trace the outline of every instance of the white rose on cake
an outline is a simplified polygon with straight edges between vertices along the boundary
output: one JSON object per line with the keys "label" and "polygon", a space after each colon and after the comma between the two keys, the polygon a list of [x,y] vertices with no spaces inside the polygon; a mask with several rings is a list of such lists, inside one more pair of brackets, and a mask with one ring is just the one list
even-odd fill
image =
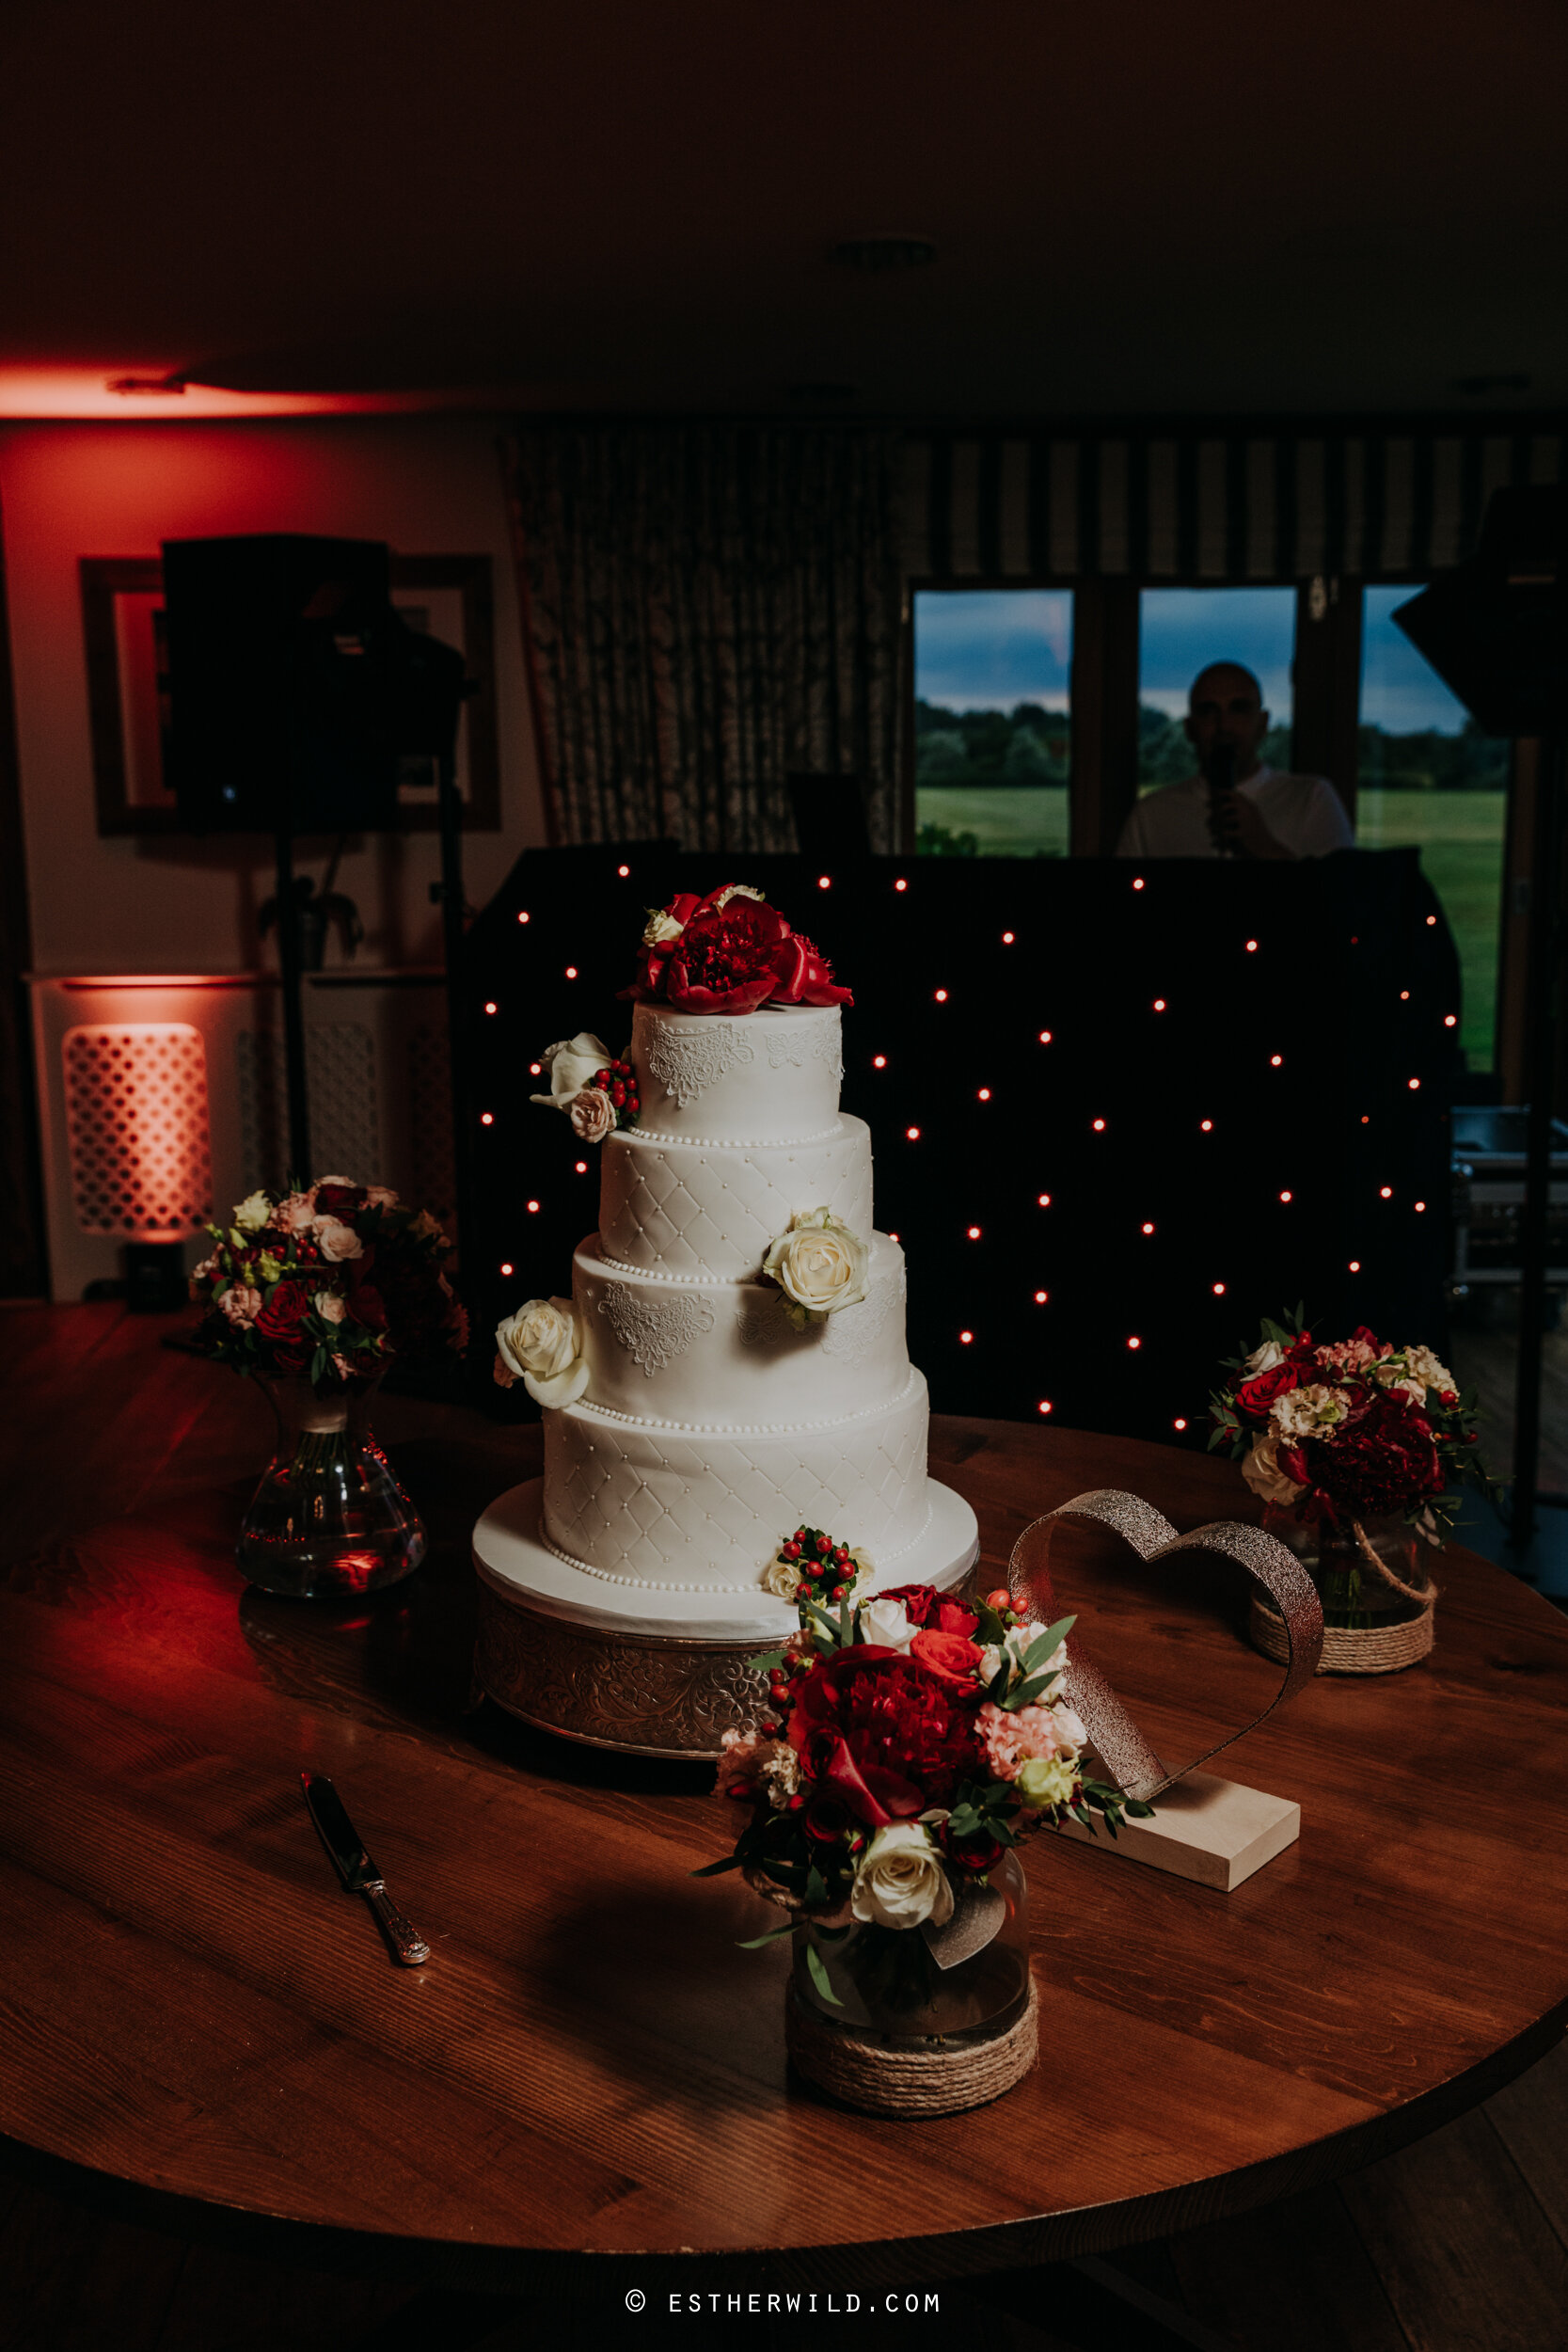
{"label": "white rose on cake", "polygon": [[913,1929],[927,1920],[940,1926],[951,1918],[955,1905],[952,1886],[924,1827],[919,1822],[896,1821],[877,1831],[861,1860],[851,1889],[851,1913],[857,1920],[901,1930]]}
{"label": "white rose on cake", "polygon": [[531,1102],[570,1112],[578,1095],[590,1085],[596,1072],[609,1066],[613,1058],[610,1051],[594,1034],[581,1031],[569,1041],[558,1041],[546,1048],[542,1059],[550,1080],[550,1093],[531,1095]]}
{"label": "white rose on cake", "polygon": [[786,1298],[789,1317],[799,1329],[865,1298],[870,1253],[865,1241],[822,1207],[796,1214],[786,1233],[772,1241],[763,1262],[763,1272],[777,1283]]}
{"label": "white rose on cake", "polygon": [[530,1396],[544,1407],[559,1408],[574,1402],[584,1392],[590,1374],[582,1354],[580,1329],[571,1299],[531,1299],[497,1327],[496,1381],[507,1389],[520,1376]]}

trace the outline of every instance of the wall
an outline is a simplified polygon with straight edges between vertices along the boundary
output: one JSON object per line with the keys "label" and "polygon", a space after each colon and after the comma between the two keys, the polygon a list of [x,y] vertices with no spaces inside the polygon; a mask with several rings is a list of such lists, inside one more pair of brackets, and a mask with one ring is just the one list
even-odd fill
{"label": "wall", "polygon": [[[483,906],[522,849],[545,839],[504,502],[492,422],[467,417],[309,419],[226,424],[10,425],[0,429],[0,509],[4,521],[35,968],[41,973],[244,970],[272,961],[257,934],[256,909],[272,889],[271,850],[262,841],[98,836],[95,822],[78,561],[83,556],[156,556],[163,538],[280,530],[384,538],[401,554],[489,552],[494,571],[502,830],[465,836],[465,877],[469,899]],[[435,834],[354,837],[337,883],[357,901],[368,930],[361,961],[390,966],[439,960],[439,915],[427,888],[439,867]],[[321,874],[331,844],[303,841],[298,863]]]}

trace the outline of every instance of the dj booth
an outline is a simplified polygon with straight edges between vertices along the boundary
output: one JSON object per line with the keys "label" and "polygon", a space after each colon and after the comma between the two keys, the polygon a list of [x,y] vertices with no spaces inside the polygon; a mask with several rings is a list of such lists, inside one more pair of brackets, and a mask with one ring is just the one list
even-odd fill
{"label": "dj booth", "polygon": [[[529,1104],[543,1048],[586,1028],[620,1057],[629,1038],[628,984],[647,911],[680,890],[747,881],[824,949],[855,1000],[846,1011],[843,1104],[873,1131],[877,1226],[898,1236],[909,1259],[909,1346],[940,1411],[1037,1420],[1198,1444],[1216,1360],[1255,1339],[1259,1316],[1303,1302],[1316,1327],[1340,1333],[1356,1324],[1443,1349],[1449,1248],[1449,1103],[1457,1069],[1458,960],[1415,851],[1354,852],[1297,864],[879,858],[827,867],[797,856],[685,856],[649,847],[526,852],[468,938],[466,988],[475,1200],[465,1276],[484,1363],[489,1326],[527,1297],[568,1292],[572,1249],[596,1224],[598,1159],[562,1119]],[[531,1414],[519,1385],[496,1407]]]}

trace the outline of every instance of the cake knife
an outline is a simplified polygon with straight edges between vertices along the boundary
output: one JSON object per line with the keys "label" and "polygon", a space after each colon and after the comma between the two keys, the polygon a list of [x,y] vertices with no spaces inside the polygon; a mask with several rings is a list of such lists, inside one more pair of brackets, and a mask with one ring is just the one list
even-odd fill
{"label": "cake knife", "polygon": [[301,1783],[312,1819],[346,1890],[365,1894],[400,1963],[410,1967],[424,1963],[431,1950],[390,1899],[385,1883],[360,1840],[330,1779],[323,1774],[302,1772]]}

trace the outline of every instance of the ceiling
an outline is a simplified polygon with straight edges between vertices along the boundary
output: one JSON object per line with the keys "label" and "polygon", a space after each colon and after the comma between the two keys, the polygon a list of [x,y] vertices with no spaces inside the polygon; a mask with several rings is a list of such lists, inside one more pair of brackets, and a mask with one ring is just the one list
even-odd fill
{"label": "ceiling", "polygon": [[[0,148],[0,409],[14,415],[438,405],[948,417],[1537,410],[1568,405],[1562,93],[1568,87],[1568,17],[1555,0],[1323,0],[1309,11],[1214,0],[1180,11],[1164,0],[269,0],[266,8],[213,8],[210,0],[56,0],[10,14],[0,48],[7,121]],[[898,230],[934,240],[931,267],[866,275],[831,258],[839,239]],[[172,372],[230,391],[150,399],[105,393],[105,378]]]}

